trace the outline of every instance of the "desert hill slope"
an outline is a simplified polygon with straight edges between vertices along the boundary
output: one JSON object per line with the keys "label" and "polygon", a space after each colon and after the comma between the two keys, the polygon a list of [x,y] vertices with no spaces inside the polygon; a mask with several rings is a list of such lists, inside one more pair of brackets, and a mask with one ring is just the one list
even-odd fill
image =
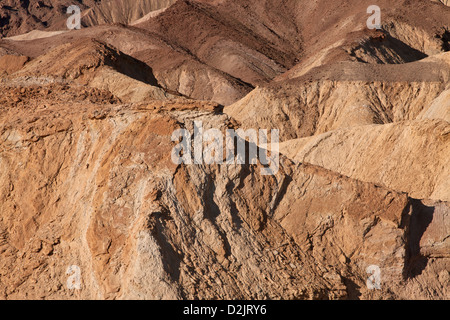
{"label": "desert hill slope", "polygon": [[121,23],[122,24],[130,24],[142,18],[149,13],[167,8],[177,0],[132,0],[134,1],[126,0],[110,0],[108,1],[102,1],[88,9],[83,15],[82,21],[84,26],[91,26],[103,24]]}
{"label": "desert hill slope", "polygon": [[[365,64],[354,62],[342,62],[329,66],[318,67],[310,74],[295,79],[275,82],[269,85],[258,87],[243,99],[232,105],[225,108],[225,112],[239,121],[247,128],[280,128],[283,140],[305,137],[344,127],[371,124],[382,124],[415,119],[428,110],[448,87],[450,71],[449,53],[442,54],[408,64],[390,65]],[[444,110],[441,116],[447,119]]]}
{"label": "desert hill slope", "polygon": [[[284,1],[280,4],[269,1],[250,2],[246,1],[179,1],[162,14],[138,26],[166,36],[191,52],[204,62],[254,85],[258,85],[291,68],[301,60],[300,65],[289,72],[289,76],[299,68],[310,68],[318,63],[324,64],[328,60],[365,59],[359,56],[372,56],[368,63],[378,57],[381,62],[405,62],[419,59],[427,55],[443,52],[443,42],[435,37],[442,36],[449,27],[450,8],[424,0],[420,0],[413,3],[406,1],[382,1],[378,4],[383,13],[383,25],[388,36],[383,48],[377,48],[376,33],[367,29],[366,21],[369,16],[366,11],[370,1],[354,1],[341,1],[337,6],[330,6],[329,1],[317,1],[313,4],[308,1]],[[421,16],[433,16],[432,20],[423,20]],[[320,21],[316,21],[319,14],[325,17]],[[270,60],[261,59],[261,53]],[[361,53],[362,48],[367,52]]]}
{"label": "desert hill slope", "polygon": [[[0,42],[0,46],[35,58],[50,47],[84,37],[91,37],[107,43],[148,64],[154,71],[159,82],[168,89],[196,99],[211,100],[228,105],[242,98],[256,86],[266,84],[273,79],[290,79],[306,74],[315,67],[332,64],[338,61],[362,61],[372,63],[401,63],[419,60],[429,55],[443,52],[448,44],[448,16],[450,8],[423,0],[413,6],[407,2],[381,3],[381,8],[385,13],[383,42],[378,41],[380,34],[365,30],[365,22],[368,16],[363,9],[367,4],[363,1],[345,1],[332,12],[324,8],[329,5],[322,0],[313,6],[303,1],[287,1],[275,6],[270,2],[253,2],[249,4],[238,1],[219,2],[199,1],[178,1],[158,15],[130,27],[121,26],[86,29],[49,37],[46,41],[16,43]],[[316,12],[327,12],[327,23],[313,23]],[[433,20],[422,21],[417,15],[434,16]],[[346,10],[350,5],[355,8],[351,10]]]}
{"label": "desert hill slope", "polygon": [[[281,152],[300,162],[312,163],[339,173],[364,181],[368,181],[410,194],[413,197],[421,199],[432,199],[444,201],[450,201],[449,187],[450,164],[448,156],[450,144],[448,140],[450,132],[449,122],[440,120],[422,121],[408,121],[385,125],[359,126],[332,131],[323,134],[294,141],[284,142],[281,146]],[[414,176],[413,172],[422,172]]]}
{"label": "desert hill slope", "polygon": [[131,56],[145,63],[151,67],[156,78],[161,86],[171,91],[179,93],[192,98],[203,100],[212,100],[225,105],[235,102],[251,91],[253,87],[217,69],[204,64],[189,52],[173,43],[155,34],[150,34],[142,29],[117,25],[111,26],[103,25],[62,34],[50,37],[37,39],[28,41],[0,40],[0,46],[9,51],[34,58],[44,55],[47,51],[58,46],[76,41],[83,41],[87,39],[94,39],[106,43]]}
{"label": "desert hill slope", "polygon": [[92,87],[109,91],[124,102],[142,102],[150,100],[161,100],[177,97],[162,89],[159,85],[150,68],[142,62],[124,54],[107,45],[97,41],[88,39],[77,42],[61,45],[27,64],[24,68],[9,77],[14,78],[33,77],[40,78],[44,77],[51,78],[55,82],[68,82],[72,81]]}
{"label": "desert hill slope", "polygon": [[0,3],[0,35],[6,37],[14,36],[32,31],[37,29],[42,30],[64,30],[66,27],[66,21],[69,16],[67,13],[67,8],[72,5],[78,6],[82,13],[81,25],[85,27],[103,24],[108,24],[117,23],[128,24],[140,19],[151,12],[166,8],[176,1],[174,0],[69,0],[32,0],[28,1],[16,0],[2,0]]}
{"label": "desert hill slope", "polygon": [[[448,213],[448,204],[414,201],[404,194],[347,178],[318,167],[294,164],[282,158],[279,174],[271,177],[260,176],[259,166],[176,166],[170,161],[171,133],[179,126],[191,128],[194,120],[203,121],[205,128],[225,128],[232,124],[227,116],[215,113],[198,103],[187,109],[181,105],[124,106],[114,102],[108,105],[78,97],[69,105],[54,100],[59,87],[51,86],[51,93],[34,91],[34,96],[46,101],[46,107],[29,108],[21,103],[22,109],[10,108],[2,111],[0,130],[2,141],[0,181],[2,251],[0,292],[3,298],[68,298],[105,299],[122,298],[171,299],[186,298],[220,299],[224,298],[319,299],[412,297],[430,298],[429,287],[439,298],[447,294],[446,279],[433,272],[445,268],[442,252],[426,243],[444,241],[439,232],[421,234],[420,211],[429,206],[436,207],[436,223]],[[386,280],[380,293],[365,288],[365,267],[375,263],[382,266]],[[81,267],[83,290],[71,290],[65,284],[67,268],[72,265]],[[435,257],[418,275],[415,259]],[[428,230],[442,230],[432,222]],[[429,285],[422,289],[423,280]]]}
{"label": "desert hill slope", "polygon": [[4,37],[9,36],[13,36],[29,32],[36,29],[45,29],[62,20],[66,15],[66,8],[72,5],[78,5],[82,11],[96,4],[96,0],[43,0],[45,1],[37,0],[24,1],[22,0],[2,0],[0,3],[0,35]]}
{"label": "desert hill slope", "polygon": [[[420,299],[448,299],[450,295],[450,138],[450,9],[444,1],[377,1],[383,16],[380,30],[367,30],[367,7],[374,3],[364,0],[317,1],[297,0],[147,0],[77,1],[83,10],[83,28],[69,31],[65,27],[67,1],[31,1],[0,0],[0,29],[7,37],[0,40],[0,269],[0,299]],[[239,132],[230,151],[237,143],[260,152],[255,164],[245,157],[245,163],[206,164],[209,152],[220,160],[226,156],[206,138],[190,140],[197,163],[177,164],[173,160],[177,132],[200,132],[200,127],[216,136],[233,130]],[[253,142],[247,133],[261,129],[279,129],[280,143],[267,144],[263,138]],[[281,150],[272,175],[265,175],[261,154],[276,155],[277,146]],[[368,284],[368,267],[377,265],[382,275],[378,290]],[[78,288],[68,281],[79,270]]]}

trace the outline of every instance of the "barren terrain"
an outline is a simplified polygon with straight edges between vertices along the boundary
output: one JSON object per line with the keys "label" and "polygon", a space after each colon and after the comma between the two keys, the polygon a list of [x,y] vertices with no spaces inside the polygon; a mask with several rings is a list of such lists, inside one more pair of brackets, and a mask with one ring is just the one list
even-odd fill
{"label": "barren terrain", "polygon": [[[382,13],[380,30],[367,28],[369,0],[314,1],[300,0],[138,0],[85,1],[47,0],[38,1],[0,0],[0,283],[0,299],[386,299],[450,299],[450,2],[425,0],[377,1]],[[204,130],[279,130],[280,164],[272,176],[261,173],[267,163],[246,160],[244,164],[175,163],[171,156],[176,143],[172,135],[182,128],[192,133],[201,121]],[[81,30],[67,30],[67,6],[75,4],[82,9]],[[235,141],[274,154],[274,147],[243,134]],[[370,288],[368,268],[375,265],[381,272],[379,288]],[[75,269],[79,286],[69,285]]]}

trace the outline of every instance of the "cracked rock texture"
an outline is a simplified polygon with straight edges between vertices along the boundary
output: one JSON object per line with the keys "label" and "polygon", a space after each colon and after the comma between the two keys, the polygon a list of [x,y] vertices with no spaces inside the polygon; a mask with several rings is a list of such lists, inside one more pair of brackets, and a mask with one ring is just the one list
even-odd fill
{"label": "cracked rock texture", "polygon": [[[438,260],[440,264],[427,263],[423,269],[437,268],[448,259],[448,202],[422,202],[387,188],[348,178],[316,166],[294,163],[283,157],[277,176],[261,176],[258,166],[175,166],[170,159],[172,131],[180,127],[191,128],[194,120],[203,121],[206,127],[227,127],[234,124],[227,116],[210,111],[207,104],[194,104],[187,108],[177,105],[129,106],[115,105],[99,110],[97,106],[79,103],[71,107],[47,107],[8,115],[9,122],[1,122],[0,135],[2,140],[1,167],[1,273],[0,292],[3,298],[71,298],[220,299],[224,298],[299,299],[398,297],[408,297],[408,289],[423,298],[430,293],[414,288],[421,283],[411,277],[411,261],[429,258]],[[371,292],[365,286],[365,269],[374,263],[383,269],[383,291]],[[67,289],[66,269],[74,264],[81,269],[82,290]],[[448,280],[442,273],[436,274],[436,295],[445,297]]]}
{"label": "cracked rock texture", "polygon": [[[368,2],[360,0],[340,0],[334,8],[329,1],[167,0],[76,1],[83,11],[83,29],[65,30],[67,0],[18,1],[0,0],[0,54],[0,299],[448,299],[450,295],[450,55],[450,10],[447,1],[378,1],[384,15],[380,31],[366,28]],[[201,122],[204,130],[278,129],[280,133],[280,163],[275,175],[264,175],[262,162],[240,164],[175,164],[172,159],[176,130],[184,129],[193,134],[196,123]],[[263,153],[268,146],[264,141],[253,142],[242,134],[235,141]],[[372,290],[373,269],[380,272],[379,289]]]}

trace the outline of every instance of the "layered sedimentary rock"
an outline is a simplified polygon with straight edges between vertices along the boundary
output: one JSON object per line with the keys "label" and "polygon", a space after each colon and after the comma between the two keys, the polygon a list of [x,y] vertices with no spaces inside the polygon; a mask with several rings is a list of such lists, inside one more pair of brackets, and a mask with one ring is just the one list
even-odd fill
{"label": "layered sedimentary rock", "polygon": [[386,186],[395,190],[406,192],[411,196],[418,199],[431,199],[445,201],[450,201],[450,187],[448,178],[450,174],[450,160],[447,156],[450,152],[449,148],[450,128],[449,122],[438,120],[427,120],[425,121],[408,121],[385,125],[359,126],[348,129],[342,129],[307,138],[283,142],[280,148],[281,152],[298,161],[314,164],[356,179]]}
{"label": "layered sedimentary rock", "polygon": [[[178,166],[171,161],[171,133],[181,126],[191,129],[193,120],[203,121],[206,127],[228,127],[233,124],[226,115],[214,112],[207,104],[178,103],[127,107],[115,104],[107,108],[81,101],[70,106],[50,105],[20,112],[6,109],[2,114],[1,135],[2,139],[1,168],[1,218],[2,250],[0,291],[4,298],[136,298],[159,299],[198,298],[318,298],[373,297],[374,293],[365,287],[366,267],[377,264],[383,271],[383,297],[402,296],[404,289],[415,283],[409,280],[409,262],[437,251],[429,249],[431,239],[441,235],[433,232],[428,239],[421,238],[421,231],[428,223],[441,231],[439,216],[431,216],[431,221],[422,221],[418,213],[426,205],[401,193],[345,177],[318,167],[283,160],[277,176],[261,176],[257,166],[198,165]],[[82,290],[68,290],[66,270],[73,265],[81,268]],[[447,282],[441,283],[435,289],[438,296],[443,296]],[[444,215],[448,211],[448,204],[432,205]],[[416,290],[416,294],[427,297],[429,293]]]}
{"label": "layered sedimentary rock", "polygon": [[[11,11],[18,2],[11,0],[0,8],[1,33],[9,38],[0,39],[0,287],[0,299],[448,299],[450,279],[450,183],[449,8],[439,1],[379,1],[383,19],[379,30],[367,30],[367,2],[342,0],[335,7],[328,1],[186,1],[78,1],[83,12],[82,29],[67,31],[65,1],[30,1]],[[191,140],[196,162],[179,164],[173,159],[179,132],[195,133],[199,125],[226,138],[226,131],[241,132],[231,149],[259,150],[258,155],[276,152],[276,145],[250,139],[251,130],[280,130],[280,161],[272,175],[265,175],[266,164],[244,156],[244,164],[198,161],[198,140]],[[221,155],[221,148],[211,149],[212,141],[204,138],[203,151]],[[271,131],[272,143],[277,131]]]}

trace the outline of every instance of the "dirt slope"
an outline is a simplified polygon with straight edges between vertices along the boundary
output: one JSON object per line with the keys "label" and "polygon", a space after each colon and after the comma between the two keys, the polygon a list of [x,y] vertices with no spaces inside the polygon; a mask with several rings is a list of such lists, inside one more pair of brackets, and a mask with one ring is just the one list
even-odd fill
{"label": "dirt slope", "polygon": [[126,0],[111,0],[107,1],[102,1],[84,12],[82,22],[85,27],[103,24],[110,24],[115,23],[130,24],[150,13],[156,11],[167,8],[177,0],[132,0],[134,1]]}
{"label": "dirt slope", "polygon": [[371,124],[383,124],[406,120],[412,120],[422,116],[433,104],[438,105],[433,107],[442,110],[434,112],[436,117],[448,118],[445,106],[438,102],[445,99],[444,91],[447,87],[450,68],[448,61],[449,53],[444,53],[438,56],[409,64],[393,65],[374,65],[351,62],[340,63],[332,66],[318,68],[310,75],[283,82],[275,82],[270,85],[259,87],[237,103],[225,108],[225,112],[241,122],[245,128],[280,128],[282,140],[300,138],[322,133],[339,128]]}
{"label": "dirt slope", "polygon": [[[0,42],[0,47],[15,49],[24,55],[36,56],[58,43],[71,41],[82,36],[88,36],[113,45],[122,51],[146,63],[152,67],[159,82],[167,88],[193,98],[213,101],[226,105],[232,104],[247,94],[254,86],[266,84],[273,79],[283,80],[297,77],[306,74],[314,67],[333,64],[337,61],[362,61],[372,63],[399,63],[418,60],[428,55],[442,52],[448,46],[448,38],[444,29],[448,27],[449,8],[422,0],[412,6],[409,2],[380,3],[385,16],[383,41],[378,41],[381,35],[365,30],[367,2],[361,1],[346,1],[331,12],[328,2],[320,1],[313,5],[303,1],[286,1],[279,5],[269,1],[261,2],[223,1],[218,2],[200,1],[178,1],[156,16],[134,25],[142,30],[115,26],[101,29],[87,29],[50,38],[29,54],[34,43],[14,44]],[[315,23],[316,12],[326,12],[327,23]],[[125,4],[116,6],[121,13],[140,6],[131,7]],[[434,16],[433,20],[424,20],[419,16]],[[133,38],[134,45],[130,46],[129,36]],[[168,4],[160,3],[161,7]]]}
{"label": "dirt slope", "polygon": [[45,54],[30,62],[21,70],[11,75],[11,78],[19,78],[30,77],[52,79],[52,82],[75,82],[87,86],[109,91],[124,102],[142,102],[150,100],[163,100],[169,98],[175,98],[176,96],[167,92],[160,87],[150,68],[145,64],[122,53],[107,45],[94,40],[87,39],[76,42],[59,46]]}
{"label": "dirt slope", "polygon": [[[234,76],[254,85],[259,85],[280,75],[301,61],[296,67],[288,72],[283,78],[291,78],[304,73],[313,66],[334,62],[338,60],[366,60],[370,62],[385,62],[390,63],[414,61],[428,55],[443,52],[442,43],[435,35],[441,35],[450,28],[448,16],[450,9],[426,0],[420,0],[413,3],[406,1],[382,1],[378,3],[383,13],[383,27],[387,35],[380,45],[377,33],[367,29],[366,25],[368,1],[342,1],[338,6],[330,6],[328,1],[316,1],[313,5],[308,1],[284,1],[280,3],[269,1],[247,2],[249,1],[179,1],[161,15],[137,26],[166,36],[194,54],[202,61]],[[327,17],[318,21],[317,14]],[[431,15],[433,20],[422,18]]]}
{"label": "dirt slope", "polygon": [[246,95],[253,87],[219,70],[204,64],[191,54],[173,43],[158,36],[136,28],[115,25],[113,26],[101,26],[89,28],[84,28],[78,31],[73,31],[69,34],[62,34],[51,37],[29,41],[22,41],[0,40],[0,47],[34,58],[44,54],[49,50],[60,45],[88,38],[92,38],[104,42],[145,63],[152,68],[154,74],[160,85],[170,91],[177,92],[189,97],[201,100],[211,100],[226,106],[235,102]]}
{"label": "dirt slope", "polygon": [[2,0],[0,3],[0,36],[6,37],[15,36],[27,33],[34,30],[67,30],[66,21],[69,16],[67,13],[67,8],[72,5],[78,5],[82,13],[82,17],[81,22],[83,27],[87,27],[96,25],[118,23],[129,24],[141,18],[151,12],[165,8],[171,5],[176,0],[77,0],[73,1],[69,0],[32,0],[28,1],[12,0]]}
{"label": "dirt slope", "polygon": [[[450,152],[450,144],[448,140],[450,132],[450,124],[446,121],[436,120],[434,121],[411,121],[385,125],[361,126],[329,132],[313,137],[284,142],[280,147],[281,152],[300,162],[311,163],[359,180],[386,186],[392,189],[406,192],[416,199],[432,199],[446,201],[450,201],[449,184],[448,178],[450,174],[450,160],[447,156]],[[413,172],[420,172],[420,175],[414,175]]]}

